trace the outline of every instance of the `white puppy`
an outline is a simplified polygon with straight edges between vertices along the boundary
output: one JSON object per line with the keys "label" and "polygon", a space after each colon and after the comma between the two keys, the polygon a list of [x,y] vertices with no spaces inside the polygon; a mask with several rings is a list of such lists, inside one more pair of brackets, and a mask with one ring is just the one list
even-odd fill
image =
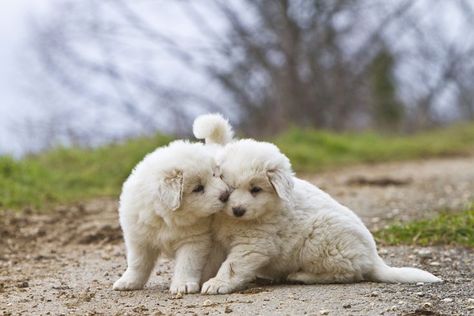
{"label": "white puppy", "polygon": [[[156,150],[144,158],[135,168],[124,184],[120,200],[119,215],[127,252],[127,269],[123,275],[112,287],[116,290],[128,290],[141,289],[146,283],[155,264],[158,255],[163,254],[175,259],[175,267],[170,289],[171,293],[193,293],[199,291],[202,271],[206,263],[211,246],[210,227],[212,214],[221,210],[228,197],[228,187],[220,178],[214,176],[215,169],[214,152],[212,146],[184,141],[175,141],[167,146]],[[207,142],[217,144],[232,137],[232,131],[227,121],[217,115],[203,118],[194,128],[198,130],[205,129],[210,134]],[[211,124],[215,129],[206,129],[207,124]]]}
{"label": "white puppy", "polygon": [[215,277],[202,285],[202,293],[211,294],[229,293],[244,287],[258,276],[279,280],[285,280],[301,282],[305,284],[355,282],[365,280],[384,282],[437,282],[441,280],[429,273],[415,268],[395,268],[387,266],[377,253],[373,237],[360,220],[352,211],[337,202],[324,192],[307,182],[294,177],[289,160],[272,144],[250,140],[240,140],[226,146],[217,160],[223,180],[231,187],[232,192],[224,212],[216,214],[213,226],[215,238],[226,257]]}

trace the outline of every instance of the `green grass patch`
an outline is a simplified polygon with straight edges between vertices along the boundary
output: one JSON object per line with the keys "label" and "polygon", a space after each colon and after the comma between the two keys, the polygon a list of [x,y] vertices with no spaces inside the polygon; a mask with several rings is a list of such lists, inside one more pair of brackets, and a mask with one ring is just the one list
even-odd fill
{"label": "green grass patch", "polygon": [[7,208],[17,209],[24,207],[32,207],[38,209],[44,208],[52,204],[73,202],[97,196],[113,196],[119,193],[123,182],[129,174],[133,167],[148,153],[158,147],[169,143],[170,137],[158,135],[154,137],[134,139],[118,144],[109,145],[95,149],[59,148],[54,150],[17,161],[7,157],[0,157],[0,209]]}
{"label": "green grass patch", "polygon": [[[0,157],[0,209],[31,207],[38,209],[43,209],[54,203],[67,203],[100,196],[117,196],[124,181],[135,164],[157,147],[167,144],[172,138],[165,136],[157,135],[153,137],[135,139],[94,149],[72,148],[61,148],[22,159],[18,161],[7,157]],[[295,170],[309,172],[350,164],[407,159],[463,153],[474,149],[474,124],[450,127],[446,129],[428,132],[411,136],[385,136],[374,133],[348,133],[340,134],[324,131],[292,129],[273,139],[269,139],[277,144],[290,158]]]}
{"label": "green grass patch", "polygon": [[293,129],[277,137],[274,141],[291,160],[294,168],[298,171],[308,172],[317,171],[331,167],[361,163],[381,162],[439,156],[455,155],[471,151],[474,147],[474,124],[465,124],[443,129],[426,132],[409,136],[390,136],[378,134],[372,132],[362,133],[333,133],[324,131]]}
{"label": "green grass patch", "polygon": [[380,242],[387,245],[412,244],[425,246],[432,245],[456,245],[461,246],[474,247],[474,205],[467,210],[456,213],[442,213],[433,219],[416,221],[405,224],[395,224],[374,233],[375,238]]}

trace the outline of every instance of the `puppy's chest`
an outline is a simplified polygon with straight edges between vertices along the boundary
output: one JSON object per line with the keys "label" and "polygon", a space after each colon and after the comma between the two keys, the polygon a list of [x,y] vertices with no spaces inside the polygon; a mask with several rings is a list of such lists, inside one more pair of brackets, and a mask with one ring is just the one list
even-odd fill
{"label": "puppy's chest", "polygon": [[242,243],[249,244],[254,244],[257,248],[259,244],[269,242],[273,243],[278,241],[279,237],[275,226],[262,224],[255,224],[247,222],[226,222],[219,225],[214,225],[213,230],[213,239],[228,251],[235,246]]}
{"label": "puppy's chest", "polygon": [[197,242],[201,240],[204,240],[210,236],[210,230],[205,227],[171,227],[166,225],[162,225],[159,229],[154,232],[153,237],[154,242],[155,246],[163,252],[163,254],[169,257],[173,257],[177,249],[184,244],[192,242]]}

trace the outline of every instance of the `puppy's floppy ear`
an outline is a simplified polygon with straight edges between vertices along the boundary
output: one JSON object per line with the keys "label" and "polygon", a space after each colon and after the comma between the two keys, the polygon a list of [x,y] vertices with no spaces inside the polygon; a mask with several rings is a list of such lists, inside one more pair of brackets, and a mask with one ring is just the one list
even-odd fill
{"label": "puppy's floppy ear", "polygon": [[183,171],[175,169],[167,172],[158,185],[158,198],[163,206],[170,211],[174,211],[179,208],[182,199],[183,191]]}
{"label": "puppy's floppy ear", "polygon": [[277,194],[280,198],[286,201],[290,200],[291,193],[294,185],[291,173],[284,171],[280,169],[272,169],[267,171],[267,175],[270,182]]}

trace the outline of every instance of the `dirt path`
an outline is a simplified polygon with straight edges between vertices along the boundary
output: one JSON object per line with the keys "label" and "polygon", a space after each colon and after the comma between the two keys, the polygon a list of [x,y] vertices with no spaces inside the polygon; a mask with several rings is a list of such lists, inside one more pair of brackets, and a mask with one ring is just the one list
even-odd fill
{"label": "dirt path", "polygon": [[[238,294],[215,296],[187,295],[171,296],[167,291],[172,263],[166,260],[159,263],[145,290],[132,292],[116,292],[111,290],[111,285],[125,269],[124,249],[118,224],[115,201],[103,199],[74,206],[59,207],[47,215],[24,212],[20,214],[5,212],[0,217],[0,311],[5,315],[66,315],[70,314],[111,315],[216,315],[220,314],[249,315],[426,315],[474,315],[474,250],[446,247],[417,248],[413,247],[390,247],[381,249],[382,256],[391,264],[421,267],[441,276],[447,282],[435,285],[406,285],[366,283],[343,285],[258,285]],[[393,219],[408,220],[414,218],[432,216],[436,210],[447,208],[455,209],[474,199],[474,158],[466,157],[346,168],[305,177],[319,185],[357,212],[372,230]]]}
{"label": "dirt path", "polygon": [[376,229],[388,222],[397,221],[405,221],[420,218],[429,218],[436,214],[440,209],[455,210],[463,209],[468,204],[474,201],[474,156],[440,159],[433,159],[410,162],[399,162],[371,165],[364,165],[340,169],[315,175],[308,175],[303,177],[328,192],[357,213],[371,229]]}

